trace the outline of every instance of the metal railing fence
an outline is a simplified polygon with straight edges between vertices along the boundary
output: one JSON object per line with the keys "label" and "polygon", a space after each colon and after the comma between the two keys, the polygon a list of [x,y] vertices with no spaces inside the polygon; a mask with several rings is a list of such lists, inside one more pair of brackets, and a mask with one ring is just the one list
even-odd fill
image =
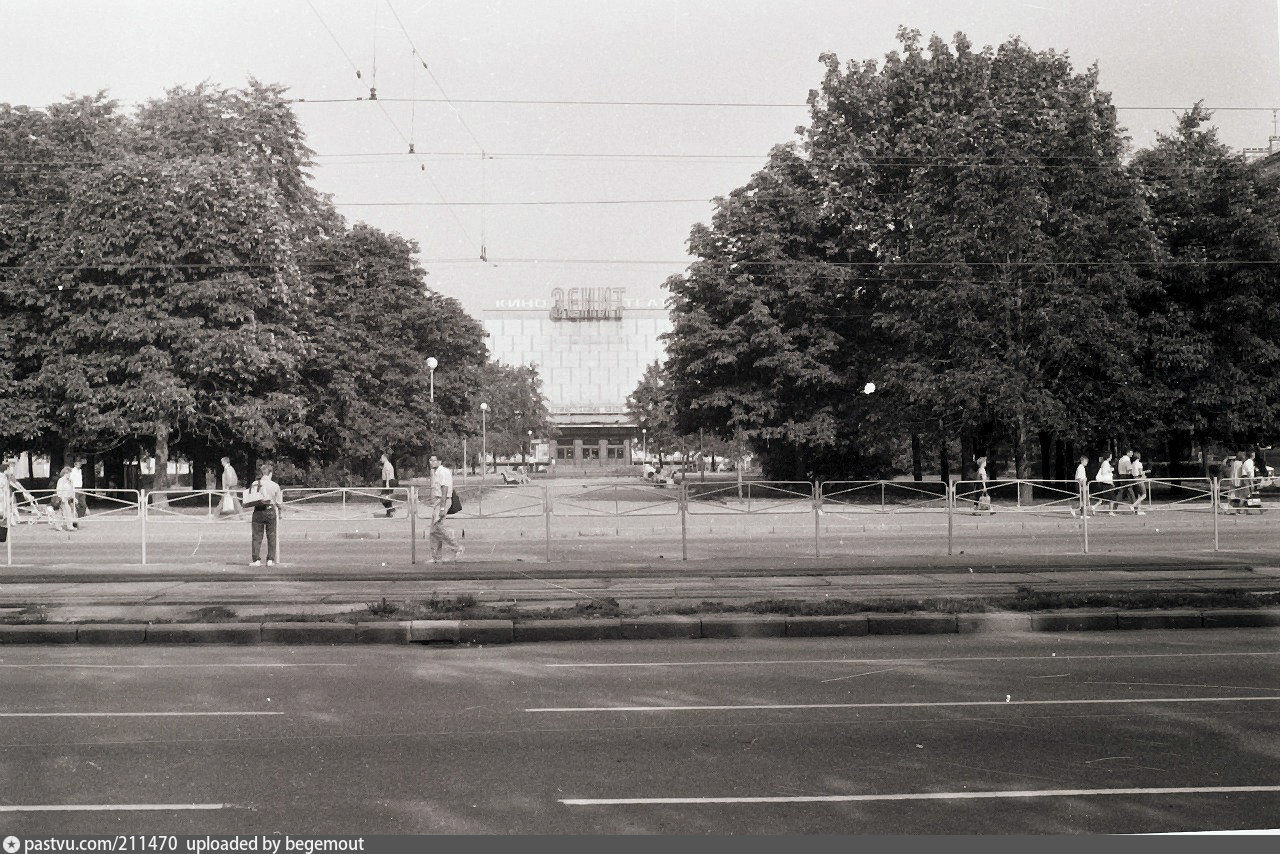
{"label": "metal railing fence", "polygon": [[[1280,489],[1258,491],[1247,486],[1193,478],[1146,478],[1140,482],[1086,483],[1047,480],[957,481],[952,483],[904,481],[764,481],[655,484],[643,480],[509,485],[473,480],[455,487],[464,508],[448,520],[464,527],[477,527],[496,542],[518,529],[524,547],[536,547],[540,532],[545,560],[551,561],[557,520],[614,519],[619,533],[640,531],[634,519],[654,523],[637,537],[680,535],[681,559],[688,559],[691,520],[773,518],[798,521],[811,514],[813,555],[822,556],[824,527],[847,533],[856,519],[919,516],[927,528],[946,515],[948,555],[955,553],[957,519],[976,517],[996,517],[988,536],[1018,536],[1017,532],[1001,534],[1000,518],[1050,517],[1052,529],[1066,534],[1078,525],[1082,552],[1089,553],[1091,535],[1109,539],[1110,549],[1121,543],[1122,529],[1097,519],[1098,515],[1154,514],[1154,524],[1170,524],[1168,535],[1187,543],[1208,542],[1211,526],[1213,550],[1220,549],[1221,520],[1280,509]],[[425,535],[432,511],[425,487],[373,488],[285,487],[282,528],[287,525],[295,536],[331,536],[336,525],[390,517],[399,520],[377,528],[392,540],[408,537],[411,562],[416,563],[417,540]],[[226,523],[247,524],[251,511],[220,512],[224,490],[82,490],[88,507],[78,520],[120,525],[127,538],[132,523],[140,528],[137,541],[145,565],[151,533],[171,543],[180,525],[203,525],[202,532],[223,529]],[[51,490],[31,490],[30,497],[14,495],[16,512],[10,523],[5,552],[8,566],[13,564],[13,540],[41,541],[19,531],[20,525],[60,520],[50,506]],[[1237,538],[1264,536],[1257,525],[1231,523]],[[714,526],[702,525],[699,534],[714,537]],[[781,533],[794,544],[796,532],[783,529]],[[745,520],[737,529],[750,531],[754,523]]]}

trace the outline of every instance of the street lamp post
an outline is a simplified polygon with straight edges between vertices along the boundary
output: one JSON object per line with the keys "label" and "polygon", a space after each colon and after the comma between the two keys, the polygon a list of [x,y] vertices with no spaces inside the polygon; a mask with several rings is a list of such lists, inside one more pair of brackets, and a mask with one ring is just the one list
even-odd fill
{"label": "street lamp post", "polygon": [[[528,456],[532,458],[532,441],[533,431],[528,429],[527,434],[527,442]],[[528,473],[528,469],[526,466],[526,474]]]}
{"label": "street lamp post", "polygon": [[647,464],[648,460],[647,447],[647,428],[642,428],[642,453],[643,463]]}
{"label": "street lamp post", "polygon": [[434,357],[428,357],[426,362],[429,372],[429,398],[430,402],[434,403],[434,372],[439,364],[438,360]]}
{"label": "street lamp post", "polygon": [[481,402],[480,407],[482,415],[482,486],[483,486],[487,469],[487,425],[486,421],[488,412],[490,408],[487,402]]}

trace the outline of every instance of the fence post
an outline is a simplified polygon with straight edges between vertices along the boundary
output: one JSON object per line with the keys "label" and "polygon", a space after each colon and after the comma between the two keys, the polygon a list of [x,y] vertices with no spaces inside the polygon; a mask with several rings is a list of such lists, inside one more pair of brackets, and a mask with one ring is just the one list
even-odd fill
{"label": "fence post", "polygon": [[884,512],[885,508],[885,503],[886,499],[885,492],[885,482],[881,480],[880,484],[881,490],[881,511]]}
{"label": "fence post", "polygon": [[[820,559],[820,518],[822,494],[822,486],[820,481],[814,480],[813,487],[812,501],[814,510],[815,536],[815,557]],[[882,497],[883,495],[883,484],[882,486]]]}
{"label": "fence post", "polygon": [[139,497],[141,512],[141,535],[142,565],[147,565],[147,528],[148,506],[148,498],[146,490],[139,490]]}
{"label": "fence post", "polygon": [[544,499],[545,532],[546,544],[546,562],[550,563],[552,559],[551,534],[551,521],[552,507],[548,487],[543,487]]}
{"label": "fence post", "polygon": [[408,502],[410,530],[411,552],[411,564],[416,564],[416,530],[417,508],[417,486],[409,486]]}
{"label": "fence post", "polygon": [[14,535],[18,528],[18,511],[19,503],[10,491],[4,495],[0,495],[0,501],[7,502],[5,522],[7,526],[6,547],[6,566],[12,567],[12,543]]}
{"label": "fence post", "polygon": [[955,485],[949,481],[945,485],[945,491],[947,511],[947,517],[948,533],[947,537],[948,549],[948,556],[953,555],[953,519],[955,500]]}
{"label": "fence post", "polygon": [[[280,507],[275,509],[277,517],[276,548],[276,554],[275,558],[277,566],[283,565],[283,556],[282,551],[283,539],[283,518],[284,512],[283,489],[281,495],[282,499],[282,503]],[[269,550],[269,542],[267,545]]]}
{"label": "fence post", "polygon": [[688,487],[687,483],[682,483],[680,496],[679,500],[680,504],[682,547],[682,561],[687,561],[687,509]]}
{"label": "fence post", "polygon": [[1211,481],[1211,490],[1210,495],[1213,507],[1214,552],[1219,551],[1219,513],[1220,491],[1220,482],[1218,478],[1213,478]]}
{"label": "fence post", "polygon": [[1088,491],[1088,485],[1087,480],[1081,487],[1082,504],[1081,509],[1081,514],[1083,533],[1083,554],[1089,554],[1088,528],[1088,520],[1090,505]]}

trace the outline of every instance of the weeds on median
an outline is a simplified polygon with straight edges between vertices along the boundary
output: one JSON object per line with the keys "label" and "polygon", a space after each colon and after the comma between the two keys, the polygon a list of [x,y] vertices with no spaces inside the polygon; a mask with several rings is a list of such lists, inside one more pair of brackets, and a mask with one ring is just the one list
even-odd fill
{"label": "weeds on median", "polygon": [[[454,598],[436,596],[416,602],[395,602],[385,599],[349,611],[334,613],[281,613],[256,616],[240,615],[225,606],[210,606],[193,610],[181,618],[151,622],[361,622],[443,619],[508,619],[529,620],[575,618],[611,619],[656,615],[687,615],[729,613],[769,614],[791,616],[837,616],[864,613],[937,613],[1026,612],[1080,608],[1103,608],[1127,610],[1150,609],[1268,608],[1280,606],[1280,591],[1253,592],[1241,590],[1158,592],[1048,592],[1023,588],[1010,595],[960,597],[874,598],[863,600],[832,598],[818,600],[771,599],[742,603],[706,601],[695,604],[621,604],[612,597],[594,598],[559,607],[521,608],[517,602],[481,604],[474,595],[464,594]],[[2,624],[40,624],[49,622],[49,612],[44,605],[24,604],[0,616]],[[131,622],[126,618],[94,622]]]}

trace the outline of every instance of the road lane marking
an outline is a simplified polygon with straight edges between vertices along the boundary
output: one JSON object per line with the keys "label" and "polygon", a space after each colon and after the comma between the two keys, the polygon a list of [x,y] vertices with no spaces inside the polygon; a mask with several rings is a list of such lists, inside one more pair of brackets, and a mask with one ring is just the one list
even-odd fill
{"label": "road lane marking", "polygon": [[780,710],[895,708],[974,707],[987,706],[1123,704],[1255,702],[1280,702],[1280,697],[1251,697],[1150,698],[1027,700],[1013,700],[861,703],[712,705],[583,707],[543,707],[525,708],[526,712],[553,712],[566,713],[589,712],[642,712],[689,711]]}
{"label": "road lane marking", "polygon": [[546,668],[597,668],[652,667],[728,666],[790,665],[819,664],[903,664],[944,662],[1029,661],[1096,660],[1123,659],[1208,657],[1278,656],[1280,651],[1245,652],[1173,653],[1090,655],[1068,655],[1064,654],[1027,656],[976,656],[921,658],[826,659],[806,660],[745,660],[673,662],[615,662],[543,663]]}
{"label": "road lane marking", "polygon": [[191,716],[278,716],[286,713],[274,711],[144,711],[142,712],[0,712],[1,718],[22,717],[40,718],[45,717],[137,717],[170,716],[176,717]]}
{"label": "road lane marking", "polygon": [[1232,690],[1280,691],[1280,687],[1275,688],[1269,687],[1255,686],[1214,685],[1199,683],[1162,683],[1140,682],[1120,682],[1091,680],[1082,682],[1079,684],[1092,685],[1141,686],[1148,687],[1187,687]]}
{"label": "road lane marking", "polygon": [[1223,786],[1219,787],[1178,787],[1009,791],[913,793],[807,796],[618,798],[582,799],[560,799],[561,803],[570,806],[662,805],[821,803],[890,801],[966,800],[1090,796],[1205,794],[1280,792],[1280,786]]}
{"label": "road lane marking", "polygon": [[201,810],[218,810],[232,808],[232,805],[224,804],[89,804],[87,805],[0,805],[0,813],[35,812],[119,811],[178,811]]}
{"label": "road lane marking", "polygon": [[357,666],[349,663],[204,663],[182,664],[91,664],[61,663],[33,663],[29,664],[0,664],[0,668],[104,668],[127,669],[156,669],[171,668],[175,669],[214,668],[284,668],[307,667],[342,667]]}
{"label": "road lane marking", "polygon": [[821,683],[825,683],[844,680],[868,675],[872,675],[885,672],[895,671],[902,668],[892,667],[855,674],[853,674],[821,680]]}

